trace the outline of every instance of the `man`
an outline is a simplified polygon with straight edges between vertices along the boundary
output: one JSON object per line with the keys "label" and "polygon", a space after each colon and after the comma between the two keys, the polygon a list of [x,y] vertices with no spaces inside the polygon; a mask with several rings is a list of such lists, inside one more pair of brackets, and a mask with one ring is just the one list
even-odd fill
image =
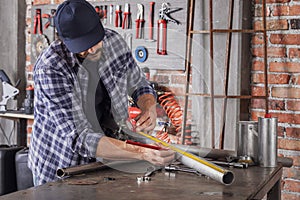
{"label": "man", "polygon": [[35,185],[39,185],[57,179],[55,175],[57,169],[91,162],[97,158],[113,160],[145,160],[157,165],[168,165],[174,158],[174,152],[170,150],[156,150],[128,144],[115,138],[119,138],[115,130],[116,124],[128,118],[128,95],[132,97],[142,111],[137,121],[136,126],[137,131],[151,131],[155,126],[156,114],[155,103],[155,94],[131,55],[131,51],[119,34],[111,30],[104,29],[93,6],[84,0],[69,0],[64,2],[58,7],[54,20],[59,39],[53,42],[39,57],[34,68],[35,100],[34,122],[29,155],[29,167],[32,171]]}

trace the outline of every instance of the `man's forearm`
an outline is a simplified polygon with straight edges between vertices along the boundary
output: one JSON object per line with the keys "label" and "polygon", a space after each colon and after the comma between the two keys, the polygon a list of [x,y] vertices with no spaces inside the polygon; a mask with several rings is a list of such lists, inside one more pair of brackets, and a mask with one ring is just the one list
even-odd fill
{"label": "man's forearm", "polygon": [[143,159],[142,155],[142,151],[141,147],[129,144],[127,144],[123,141],[108,137],[104,136],[100,140],[98,144],[96,155],[97,157],[101,157],[105,159],[114,160],[141,160]]}

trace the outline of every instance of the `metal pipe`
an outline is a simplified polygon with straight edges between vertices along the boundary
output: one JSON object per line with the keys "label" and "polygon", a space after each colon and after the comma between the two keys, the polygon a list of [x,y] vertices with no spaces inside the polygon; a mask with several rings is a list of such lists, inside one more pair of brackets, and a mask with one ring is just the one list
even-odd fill
{"label": "metal pipe", "polygon": [[[203,163],[197,161],[189,157],[182,155],[178,157],[178,158],[182,164],[186,165],[187,166],[196,170],[202,174],[207,176],[217,181],[226,185],[230,185],[234,180],[234,176],[233,172],[224,169],[216,165],[212,164],[209,166]],[[212,165],[214,165],[215,168],[220,169],[220,170],[213,169]]]}
{"label": "metal pipe", "polygon": [[[231,52],[232,36],[232,32],[229,32],[227,36],[226,49],[226,58],[225,63],[226,69],[224,77],[225,77],[224,93],[226,96],[227,97],[228,93],[228,86],[229,78],[230,64]],[[220,149],[224,149],[225,132],[225,128],[227,109],[227,98],[226,98],[225,98],[223,103],[223,107],[221,121],[222,119],[221,125],[221,129],[219,147]],[[229,14],[228,21],[228,29],[232,29],[233,19],[233,15],[234,1],[232,0],[229,3],[229,11],[228,16]]]}
{"label": "metal pipe", "polygon": [[196,156],[193,154],[187,152],[176,147],[175,146],[165,142],[145,133],[141,132],[137,132],[138,134],[143,136],[168,148],[176,152],[177,154],[178,159],[185,165],[196,170],[202,174],[207,176],[221,183],[226,185],[230,185],[233,182],[234,178],[234,173],[229,170],[227,170],[208,161],[200,157]]}
{"label": "metal pipe", "polygon": [[174,144],[172,145],[182,150],[196,155],[205,158],[211,158],[216,159],[228,157],[234,157],[236,156],[236,152],[235,151],[223,150],[217,149],[205,148],[197,146],[192,146],[176,144]]}
{"label": "metal pipe", "polygon": [[259,117],[258,122],[258,133],[259,141],[258,150],[259,162],[260,166],[265,167],[276,167],[277,165],[277,118],[265,118]]}
{"label": "metal pipe", "polygon": [[100,162],[95,162],[93,163],[85,164],[71,167],[65,168],[61,168],[57,169],[56,174],[59,178],[67,177],[68,176],[80,174],[89,172],[94,171],[100,169],[106,168],[108,166]]}

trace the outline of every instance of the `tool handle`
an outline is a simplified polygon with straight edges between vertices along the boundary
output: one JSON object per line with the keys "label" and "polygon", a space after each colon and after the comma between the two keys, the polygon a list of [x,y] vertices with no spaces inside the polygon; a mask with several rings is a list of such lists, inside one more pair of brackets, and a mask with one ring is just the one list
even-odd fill
{"label": "tool handle", "polygon": [[130,140],[126,140],[125,143],[134,145],[143,147],[152,149],[156,150],[160,150],[164,149],[164,148],[157,146],[146,144],[141,143],[132,141]]}
{"label": "tool handle", "polygon": [[118,27],[118,23],[119,15],[119,11],[115,11],[116,15],[115,22],[115,27]]}
{"label": "tool handle", "polygon": [[124,16],[122,24],[122,29],[125,29],[125,25],[127,29],[126,21],[127,19],[127,14],[128,13],[124,12]]}
{"label": "tool handle", "polygon": [[151,39],[152,41],[153,37],[153,29],[154,13],[154,8],[155,2],[150,2],[150,8],[149,23],[149,39]]}

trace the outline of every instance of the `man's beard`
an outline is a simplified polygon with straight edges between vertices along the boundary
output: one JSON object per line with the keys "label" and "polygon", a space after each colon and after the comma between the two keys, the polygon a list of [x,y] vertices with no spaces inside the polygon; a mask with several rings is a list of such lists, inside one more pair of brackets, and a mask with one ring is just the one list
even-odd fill
{"label": "man's beard", "polygon": [[103,48],[99,48],[96,52],[92,54],[88,54],[86,57],[87,60],[95,62],[96,61],[100,60],[100,59],[103,55]]}

